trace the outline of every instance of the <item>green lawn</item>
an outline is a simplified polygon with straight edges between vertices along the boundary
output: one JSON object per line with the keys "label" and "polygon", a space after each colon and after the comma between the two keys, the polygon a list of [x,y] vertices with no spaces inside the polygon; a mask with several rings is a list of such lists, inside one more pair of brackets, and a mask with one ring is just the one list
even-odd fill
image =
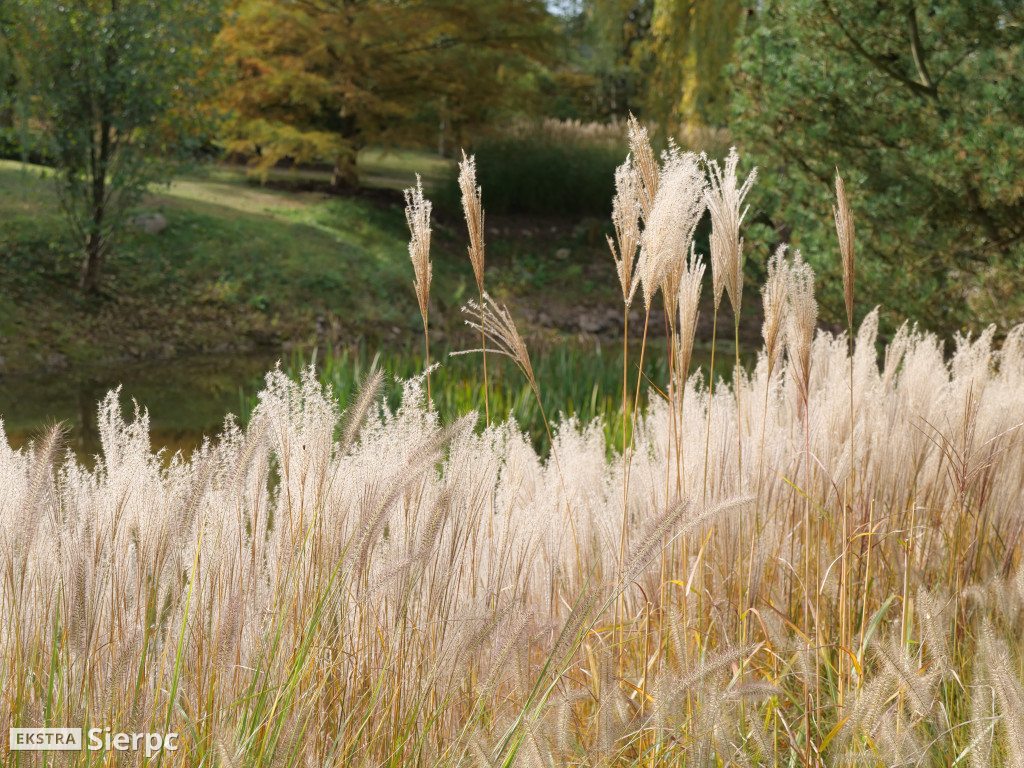
{"label": "green lawn", "polygon": [[[262,179],[241,167],[218,164],[200,167],[166,185],[157,185],[136,211],[162,213],[169,226],[154,236],[127,228],[116,244],[105,274],[103,296],[86,298],[76,288],[79,257],[59,209],[54,185],[45,168],[0,160],[0,372],[25,371],[83,362],[115,363],[199,353],[243,352],[257,348],[362,341],[406,344],[419,337],[421,321],[414,297],[401,190],[421,174],[429,195],[442,194],[454,164],[431,153],[372,149],[360,154],[364,194],[340,196],[326,193],[329,174],[321,171],[273,169]],[[581,308],[608,311],[619,303],[613,268],[605,241],[609,223],[560,217],[487,217],[488,289],[520,309],[522,322],[575,332]],[[456,197],[456,211],[435,204],[432,245],[434,268],[431,327],[447,338],[464,331],[460,307],[476,290],[466,254],[466,236]]]}
{"label": "green lawn", "polygon": [[[248,348],[301,340],[316,327],[332,329],[335,335],[404,334],[417,331],[419,320],[410,283],[406,228],[400,197],[329,197],[313,192],[282,192],[248,183],[242,171],[214,169],[154,190],[139,209],[164,215],[169,226],[156,236],[127,229],[117,244],[107,272],[103,297],[87,298],[77,292],[75,246],[64,225],[53,186],[44,169],[0,161],[0,334],[5,340],[0,349],[7,371],[27,369],[64,358],[71,362],[100,359],[140,358]],[[439,296],[451,295],[452,272],[441,262],[434,267]]]}

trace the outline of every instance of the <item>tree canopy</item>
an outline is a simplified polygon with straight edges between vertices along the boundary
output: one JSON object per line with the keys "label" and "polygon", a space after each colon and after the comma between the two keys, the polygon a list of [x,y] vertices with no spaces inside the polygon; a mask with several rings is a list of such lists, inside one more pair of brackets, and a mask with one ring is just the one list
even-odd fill
{"label": "tree canopy", "polygon": [[243,0],[222,35],[233,80],[220,101],[230,115],[227,132],[229,150],[257,155],[263,168],[285,159],[334,163],[339,180],[354,184],[354,157],[360,147],[377,142],[427,143],[444,130],[457,138],[463,128],[522,109],[534,95],[535,62],[545,57],[555,29],[542,0],[411,0],[396,3],[379,0]]}
{"label": "tree canopy", "polygon": [[67,0],[59,4],[44,0],[8,0],[1,23],[8,51],[8,77],[15,77],[22,89],[25,113],[33,119],[32,139],[38,149],[55,165],[62,204],[84,251],[82,283],[87,290],[96,290],[121,217],[140,198],[149,183],[168,179],[170,164],[206,138],[203,113],[197,107],[210,80],[211,43],[219,25],[221,7],[218,0],[150,0],[146,3],[117,0]]}
{"label": "tree canopy", "polygon": [[683,122],[718,126],[725,120],[729,99],[729,84],[725,70],[731,60],[743,10],[741,0],[588,0],[571,10],[566,28],[576,47],[576,64],[592,78],[594,110],[587,117],[621,116],[630,110],[664,126],[677,125]]}
{"label": "tree canopy", "polygon": [[[280,162],[328,164],[337,183],[358,184],[355,161],[360,148],[377,144],[437,147],[443,155],[484,133],[500,134],[515,117],[623,118],[630,110],[653,124],[660,140],[696,125],[727,129],[747,161],[762,167],[747,242],[763,244],[764,256],[782,240],[801,248],[826,276],[837,262],[830,210],[836,168],[846,177],[858,223],[861,311],[877,303],[935,326],[994,320],[1007,323],[1024,312],[1017,284],[1024,257],[1024,9],[1005,0],[570,0],[156,0],[144,3],[125,0],[6,0],[0,8],[0,153],[44,159],[60,168],[62,198],[86,252],[83,282],[94,287],[120,217],[152,181],[167,178],[168,162],[201,143],[243,156],[263,171]],[[838,280],[823,280],[823,305],[839,310]],[[501,159],[524,166],[523,158],[502,150]]]}
{"label": "tree canopy", "polygon": [[[866,3],[852,0],[777,0],[761,4],[740,44],[731,128],[762,168],[761,220],[806,251],[819,268],[831,269],[837,252],[830,224],[831,185],[837,168],[849,178],[865,277],[862,299],[941,326],[971,317],[1003,323],[1023,309],[1018,287],[1024,256],[1024,17],[1021,5],[997,0],[905,0]],[[837,281],[826,281],[836,308]]]}

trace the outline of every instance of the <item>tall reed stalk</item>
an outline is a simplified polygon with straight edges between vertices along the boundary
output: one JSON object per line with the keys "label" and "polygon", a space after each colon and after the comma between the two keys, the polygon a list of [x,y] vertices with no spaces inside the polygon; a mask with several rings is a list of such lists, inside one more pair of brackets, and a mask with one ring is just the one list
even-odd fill
{"label": "tall reed stalk", "polygon": [[769,397],[772,384],[772,377],[785,346],[785,332],[788,305],[789,266],[785,259],[787,245],[780,245],[769,260],[767,279],[762,289],[762,299],[764,319],[762,326],[762,335],[765,345],[766,371],[757,476],[757,482],[754,511],[754,529],[752,535],[748,581],[748,591],[752,588],[755,563],[755,547],[761,531],[760,508],[762,489],[764,456]]}
{"label": "tall reed stalk", "polygon": [[[722,169],[714,159],[705,160],[711,184],[705,194],[707,208],[711,216],[712,228],[710,243],[712,270],[719,273],[718,281],[728,295],[733,310],[735,355],[733,386],[736,402],[737,430],[737,476],[742,487],[743,478],[742,457],[742,416],[740,395],[743,378],[739,350],[739,327],[741,312],[744,272],[743,240],[740,236],[740,228],[748,208],[743,208],[743,201],[756,179],[756,169],[752,170],[742,185],[738,184],[737,173],[739,154],[732,147]],[[743,519],[741,515],[736,560],[736,574],[743,573],[744,542]],[[736,604],[741,622],[745,628],[743,586],[743,578],[736,579]]]}
{"label": "tall reed stalk", "polygon": [[[793,367],[804,430],[804,453],[803,460],[805,471],[803,495],[803,632],[815,649],[818,644],[819,630],[816,623],[812,624],[812,589],[818,582],[812,579],[811,556],[817,552],[816,526],[813,526],[811,497],[812,491],[810,444],[810,382],[811,350],[817,318],[817,303],[814,297],[814,271],[803,259],[801,253],[797,251],[789,271],[788,301],[786,335],[786,344]],[[817,672],[820,656],[815,650],[814,659],[816,672],[814,676],[815,701],[820,702],[820,677]],[[811,743],[811,721],[809,714],[805,720],[808,748]],[[805,700],[810,701],[808,687],[805,683],[804,692]],[[817,606],[818,589],[814,589],[814,601]],[[816,558],[813,573],[818,573],[818,562]],[[820,611],[814,611],[814,615],[820,615]]]}
{"label": "tall reed stalk", "polygon": [[407,189],[404,193],[406,204],[405,213],[411,237],[409,245],[409,251],[414,269],[414,286],[423,323],[424,335],[425,364],[427,371],[427,404],[431,408],[429,337],[429,301],[432,266],[430,259],[430,218],[432,206],[429,200],[424,199],[420,176],[416,174],[416,187]]}
{"label": "tall reed stalk", "polygon": [[[846,313],[849,348],[849,431],[850,474],[846,486],[846,494],[841,515],[843,544],[841,568],[840,617],[840,647],[849,647],[847,622],[849,529],[848,512],[854,501],[856,490],[854,388],[854,318],[855,252],[855,227],[844,182],[837,169],[835,182],[837,202],[833,211],[840,248],[843,270],[844,302]],[[843,703],[845,679],[843,672],[845,663],[843,655],[838,653],[839,703]]]}
{"label": "tall reed stalk", "polygon": [[481,310],[480,316],[484,403],[486,425],[490,425],[490,413],[488,396],[486,335],[483,330],[484,280],[485,249],[484,244],[484,210],[482,206],[482,191],[476,181],[475,157],[467,157],[463,151],[463,158],[460,163],[458,181],[461,192],[461,202],[469,236],[468,251],[478,291],[479,303]]}
{"label": "tall reed stalk", "polygon": [[[643,182],[638,176],[629,156],[625,162],[616,169],[616,191],[612,207],[612,219],[615,232],[615,242],[609,236],[607,240],[614,260],[623,298],[623,366],[621,415],[622,421],[622,513],[618,559],[620,569],[625,565],[628,523],[628,473],[629,449],[632,438],[627,423],[628,409],[628,365],[629,313],[638,285],[638,276],[635,272],[635,262],[641,239],[640,230],[641,213],[639,191]],[[619,630],[618,643],[622,646],[623,598],[616,603],[615,623]],[[646,346],[646,321],[643,341]],[[640,366],[642,370],[642,346]]]}

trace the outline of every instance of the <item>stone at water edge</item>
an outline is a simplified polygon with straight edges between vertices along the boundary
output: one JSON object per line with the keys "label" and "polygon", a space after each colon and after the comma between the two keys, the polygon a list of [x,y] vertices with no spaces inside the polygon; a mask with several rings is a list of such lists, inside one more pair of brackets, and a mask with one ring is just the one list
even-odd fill
{"label": "stone at water edge", "polygon": [[167,226],[167,220],[161,213],[144,213],[136,216],[131,220],[131,225],[136,229],[150,235],[156,235],[161,233]]}

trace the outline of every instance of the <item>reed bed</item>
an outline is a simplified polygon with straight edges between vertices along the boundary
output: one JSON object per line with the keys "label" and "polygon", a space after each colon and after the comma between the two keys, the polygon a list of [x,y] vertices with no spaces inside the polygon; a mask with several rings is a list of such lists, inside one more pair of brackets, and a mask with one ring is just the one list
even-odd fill
{"label": "reed bed", "polygon": [[[600,418],[608,441],[610,458],[614,447],[621,449],[623,434],[629,434],[623,426],[620,400],[623,384],[623,350],[610,344],[592,343],[555,344],[541,337],[528,343],[535,354],[534,366],[545,410],[560,417],[573,416],[586,424]],[[481,414],[475,427],[480,431],[487,425],[486,414],[491,407],[501,420],[513,418],[542,458],[551,452],[534,393],[513,362],[499,355],[488,355],[489,379],[485,391],[482,376],[482,356],[456,355],[453,346],[443,346],[435,351],[439,367],[431,374],[433,406],[442,420],[450,420],[474,410]],[[281,364],[288,377],[299,380],[305,368],[313,365],[323,386],[329,386],[342,411],[358,396],[359,387],[376,366],[386,373],[381,398],[392,411],[401,404],[405,381],[418,375],[425,369],[422,343],[418,350],[411,347],[382,351],[367,345],[327,349],[313,354],[297,349]],[[663,342],[648,354],[644,375],[655,382],[667,380],[668,357]],[[247,424],[258,402],[257,395],[263,380],[239,391],[238,417],[241,425]],[[638,350],[634,342],[626,364]]]}
{"label": "reed bed", "polygon": [[[384,405],[382,374],[371,374],[345,410],[310,368],[297,380],[272,370],[245,429],[232,420],[190,458],[163,459],[149,448],[147,413],[122,414],[113,392],[100,405],[101,457],[89,471],[63,449],[59,426],[22,451],[0,446],[0,727],[72,726],[181,733],[181,747],[148,761],[165,766],[425,766],[1024,765],[1022,505],[1024,501],[1024,326],[1012,331],[997,350],[992,328],[976,338],[958,337],[949,356],[936,336],[905,326],[878,356],[876,312],[861,319],[854,338],[814,330],[813,273],[801,259],[778,252],[764,293],[767,343],[756,365],[714,385],[675,357],[623,440],[608,442],[602,421],[554,420],[550,456],[542,460],[517,422],[472,412],[446,424],[426,400],[426,374],[406,380],[398,407]],[[513,319],[480,289],[482,301],[468,308],[492,354],[510,353],[536,395],[539,385]],[[645,297],[674,278],[656,263],[660,241],[643,230],[636,243]],[[54,765],[147,764],[143,754],[86,752],[56,754]],[[669,349],[686,350],[680,331],[693,325],[692,279],[686,279]],[[41,765],[43,753],[9,753],[4,741],[0,754],[11,765]],[[700,260],[686,247],[678,271],[696,275]],[[738,307],[743,274],[733,270],[729,297]],[[668,158],[663,167],[689,167],[693,158]],[[622,394],[622,414],[635,408],[629,387]],[[838,215],[850,216],[843,190]]]}

